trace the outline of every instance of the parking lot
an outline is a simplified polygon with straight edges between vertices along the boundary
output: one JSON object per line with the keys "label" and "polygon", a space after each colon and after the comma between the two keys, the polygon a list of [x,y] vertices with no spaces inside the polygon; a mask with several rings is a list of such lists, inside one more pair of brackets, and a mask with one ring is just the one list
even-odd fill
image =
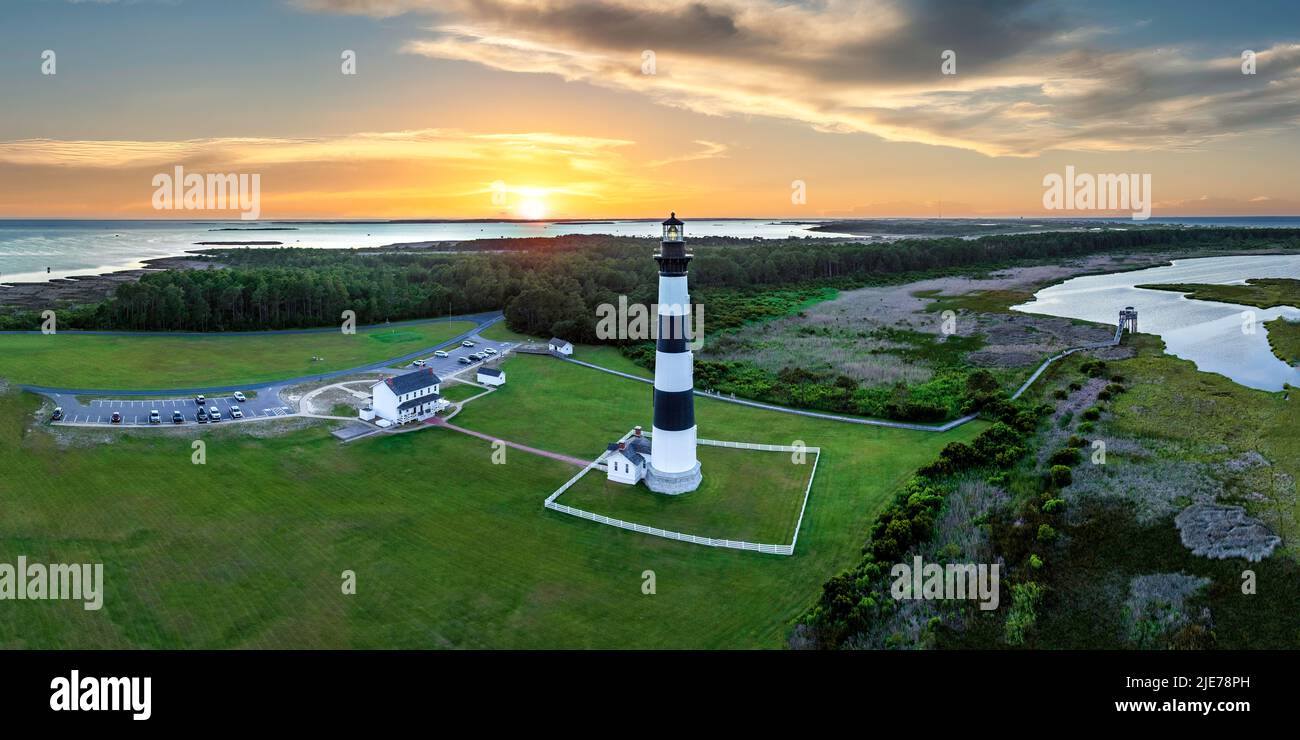
{"label": "parking lot", "polygon": [[[117,427],[151,427],[150,412],[157,409],[162,426],[198,425],[196,417],[199,408],[194,396],[173,396],[148,398],[88,399],[83,395],[46,391],[46,395],[63,411],[63,418],[53,423],[72,425],[101,425]],[[230,392],[206,396],[203,408],[207,410],[214,406],[221,412],[221,423],[231,422],[231,409],[238,406],[244,415],[243,420],[259,420],[295,414],[294,409],[281,400],[280,391],[301,381],[293,380],[249,392],[246,402],[238,403]],[[437,357],[431,352],[422,358],[425,365],[444,378],[465,372],[472,373],[479,367],[502,356],[517,343],[485,340],[476,335],[472,339],[476,346],[468,348],[458,343],[444,348],[449,357]],[[488,348],[496,350],[498,354],[484,361],[461,364],[459,359]],[[407,372],[418,366],[413,362],[393,366],[384,372]],[[183,423],[175,424],[172,420],[173,411],[183,415]],[[115,412],[121,414],[121,421],[113,424],[112,416]]]}
{"label": "parking lot", "polygon": [[[474,372],[480,366],[491,363],[502,356],[518,343],[486,340],[476,336],[470,340],[475,343],[475,347],[465,347],[460,345],[444,348],[449,356],[445,358],[435,356],[431,353],[422,359],[426,367],[432,368],[442,379],[464,371]],[[461,364],[458,360],[489,348],[496,350],[498,354],[483,361],[476,360],[469,364]],[[401,370],[408,371],[418,366],[413,362],[400,366]],[[399,370],[399,365],[393,367]]]}
{"label": "parking lot", "polygon": [[[183,424],[197,424],[196,416],[199,408],[194,397],[178,397],[159,399],[101,399],[82,401],[70,396],[55,396],[53,401],[65,411],[61,423],[74,424],[112,424],[112,415],[115,411],[123,416],[117,426],[149,426],[150,411],[155,410],[159,412],[162,424],[176,426],[172,420],[173,412],[179,411],[184,419]],[[263,389],[243,403],[237,402],[232,395],[210,396],[205,398],[204,410],[216,407],[220,412],[222,422],[233,420],[231,410],[238,406],[246,419],[266,418],[293,414],[292,408],[283,404],[279,397],[278,388]]]}

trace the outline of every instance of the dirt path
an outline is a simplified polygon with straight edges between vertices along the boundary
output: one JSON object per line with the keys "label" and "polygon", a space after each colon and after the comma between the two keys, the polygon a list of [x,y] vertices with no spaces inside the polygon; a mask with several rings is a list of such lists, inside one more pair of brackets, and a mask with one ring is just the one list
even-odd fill
{"label": "dirt path", "polygon": [[500,440],[496,437],[451,424],[438,417],[434,417],[425,423],[429,425],[441,427],[472,436],[491,442],[500,441],[509,447],[525,452],[574,465],[581,468],[587,467],[591,462],[553,452],[536,448],[505,440]]}

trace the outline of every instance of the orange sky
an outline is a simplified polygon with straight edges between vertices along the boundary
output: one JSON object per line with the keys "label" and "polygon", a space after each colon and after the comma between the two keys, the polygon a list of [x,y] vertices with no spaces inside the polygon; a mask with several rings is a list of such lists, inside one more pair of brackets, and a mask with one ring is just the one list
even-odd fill
{"label": "orange sky", "polygon": [[[0,51],[0,60],[31,73],[0,79],[0,96],[22,102],[0,122],[0,217],[194,218],[231,216],[229,212],[155,211],[153,177],[181,165],[189,172],[259,174],[262,218],[640,217],[675,210],[710,216],[919,216],[1098,215],[1042,209],[1043,177],[1072,165],[1081,173],[1150,173],[1156,215],[1300,214],[1300,151],[1294,111],[1300,108],[1300,50],[1274,17],[1188,26],[1184,17],[1125,16],[1124,4],[1098,3],[1090,14],[1062,14],[1051,4],[1026,1],[995,14],[966,6],[935,16],[930,3],[848,2],[561,0],[533,1],[299,0],[253,8],[143,3],[47,3],[2,19],[22,31],[23,44]],[[1240,51],[1257,48],[1257,74],[1242,75]],[[45,48],[59,52],[55,75],[39,74]],[[356,51],[357,75],[342,75],[340,50]],[[955,48],[956,74],[943,75],[941,54]],[[807,200],[791,200],[800,182]]]}

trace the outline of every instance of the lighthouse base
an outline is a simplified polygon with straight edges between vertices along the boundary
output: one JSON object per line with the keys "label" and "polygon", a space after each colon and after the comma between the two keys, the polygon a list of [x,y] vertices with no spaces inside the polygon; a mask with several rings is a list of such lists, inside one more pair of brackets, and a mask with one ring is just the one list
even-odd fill
{"label": "lighthouse base", "polygon": [[648,488],[653,492],[671,495],[677,495],[691,492],[697,490],[702,480],[701,467],[698,461],[691,470],[672,473],[663,472],[656,469],[651,465],[647,467],[645,482]]}

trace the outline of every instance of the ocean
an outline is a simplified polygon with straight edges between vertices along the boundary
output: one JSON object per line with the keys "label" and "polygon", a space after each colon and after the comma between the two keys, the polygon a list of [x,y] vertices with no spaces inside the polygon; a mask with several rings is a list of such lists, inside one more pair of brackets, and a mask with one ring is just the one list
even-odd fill
{"label": "ocean", "polygon": [[[289,246],[324,248],[376,247],[397,243],[511,237],[546,237],[569,234],[603,234],[650,237],[660,234],[659,219],[574,222],[444,222],[428,223],[366,222],[88,220],[0,220],[0,283],[29,282],[139,268],[149,259],[182,255],[188,251],[202,249],[198,241],[274,241]],[[812,231],[808,228],[828,219],[795,220],[774,218],[766,219],[688,219],[687,236],[726,236],[743,238],[838,237],[847,235]],[[1195,226],[1300,227],[1300,217],[1218,217],[1153,219],[1149,222]]]}

